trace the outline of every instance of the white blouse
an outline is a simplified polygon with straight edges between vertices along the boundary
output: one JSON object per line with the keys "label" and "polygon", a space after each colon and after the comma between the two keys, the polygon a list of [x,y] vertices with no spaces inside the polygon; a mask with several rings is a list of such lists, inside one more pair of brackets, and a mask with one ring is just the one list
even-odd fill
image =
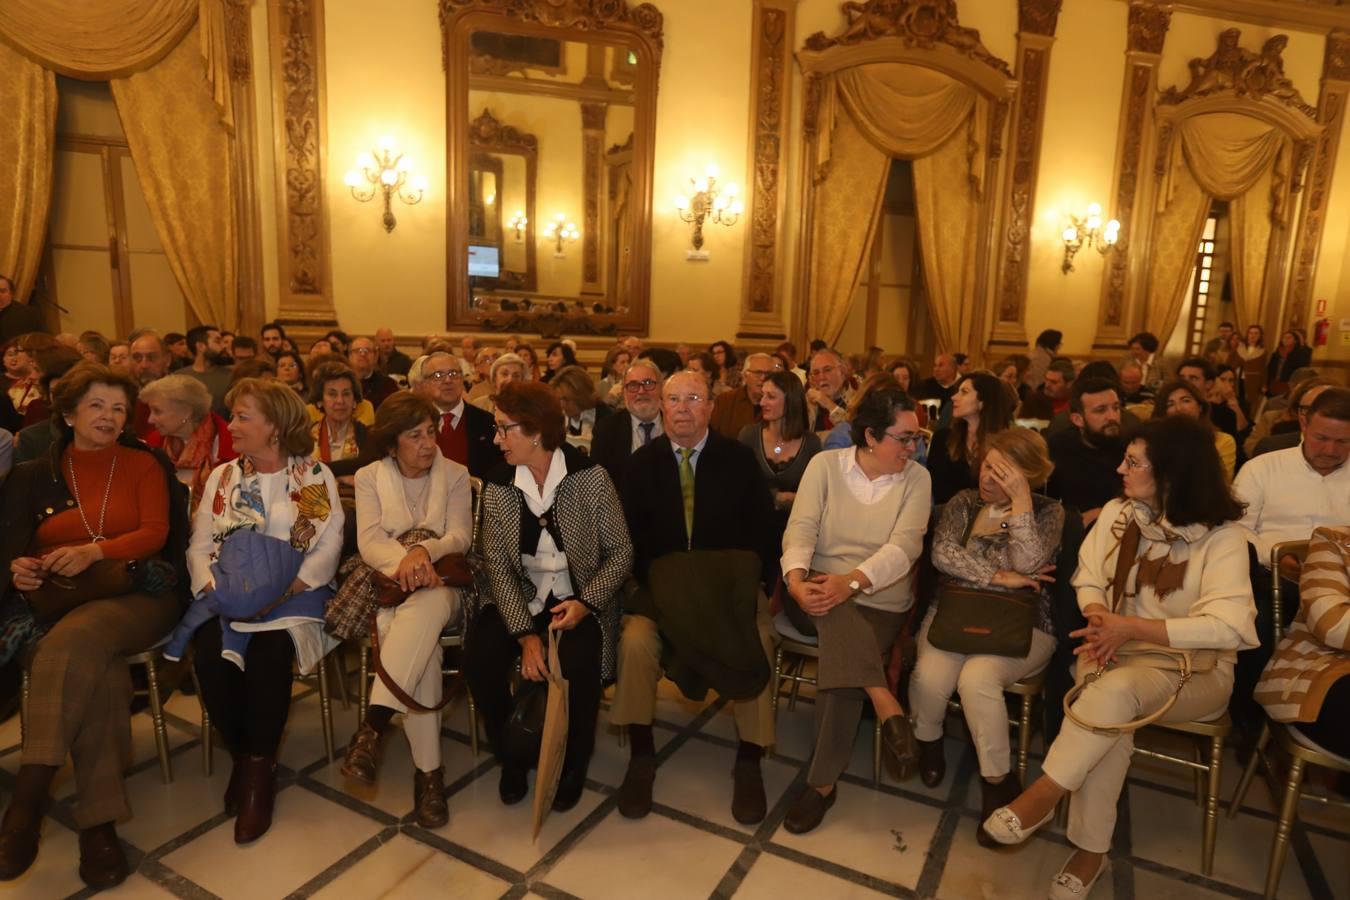
{"label": "white blouse", "polygon": [[[547,598],[551,594],[560,600],[574,596],[566,554],[558,548],[547,528],[543,528],[534,555],[522,554],[522,562],[536,590],[535,598],[528,604],[530,613],[536,616],[543,612]],[[542,491],[538,487],[528,467],[524,465],[517,466],[514,484],[522,493],[530,513],[542,517],[553,505],[557,488],[566,474],[566,465],[561,448],[554,451]]]}

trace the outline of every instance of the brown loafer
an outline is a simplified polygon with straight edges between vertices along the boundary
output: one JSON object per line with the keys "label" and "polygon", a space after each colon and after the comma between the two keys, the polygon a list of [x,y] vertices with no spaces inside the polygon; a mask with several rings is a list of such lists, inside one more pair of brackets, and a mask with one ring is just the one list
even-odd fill
{"label": "brown loafer", "polygon": [[441,767],[430,772],[414,771],[414,797],[416,822],[422,827],[432,829],[444,826],[448,821],[448,807],[445,797],[445,789],[443,781],[444,769]]}
{"label": "brown loafer", "polygon": [[239,810],[235,820],[234,839],[237,844],[247,844],[263,836],[271,826],[275,799],[275,777],[276,763],[273,757],[250,755],[242,755],[240,759],[239,800]]}
{"label": "brown loafer", "polygon": [[933,788],[938,786],[945,777],[946,768],[943,738],[932,741],[917,740],[918,768],[921,781],[926,787]]}
{"label": "brown loafer", "polygon": [[882,733],[883,755],[893,776],[900,781],[907,780],[912,774],[918,759],[918,750],[909,719],[903,715],[893,715],[885,720],[882,725]]}
{"label": "brown loafer", "polygon": [[79,876],[87,886],[96,890],[110,889],[122,883],[129,875],[128,863],[112,823],[105,823],[79,832],[79,847],[80,853]]}
{"label": "brown loafer", "polygon": [[809,832],[819,826],[825,814],[836,802],[838,791],[837,787],[824,797],[814,788],[806,784],[786,814],[783,827],[791,834],[801,834]]}
{"label": "brown loafer", "polygon": [[41,816],[38,816],[31,827],[17,828],[6,828],[0,835],[0,882],[13,880],[24,874],[32,865],[38,853],[41,827]]}
{"label": "brown loafer", "polygon": [[757,824],[763,820],[767,812],[766,796],[759,759],[737,759],[733,769],[733,791],[732,810],[733,816],[738,823],[745,825]]}
{"label": "brown loafer", "polygon": [[650,813],[652,805],[652,790],[655,777],[656,761],[654,756],[639,755],[631,758],[623,781],[619,789],[617,807],[621,815],[630,819],[641,819]]}
{"label": "brown loafer", "polygon": [[343,775],[368,785],[373,785],[376,780],[379,752],[381,744],[381,734],[363,720],[348,746],[343,764],[340,770]]}

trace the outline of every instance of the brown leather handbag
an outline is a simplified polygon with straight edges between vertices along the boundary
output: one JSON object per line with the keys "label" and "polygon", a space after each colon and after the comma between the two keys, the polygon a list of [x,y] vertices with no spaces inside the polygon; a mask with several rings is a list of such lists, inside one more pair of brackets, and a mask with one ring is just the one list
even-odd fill
{"label": "brown leather handbag", "polygon": [[1040,600],[1039,592],[970,588],[944,580],[937,593],[936,610],[927,635],[928,642],[937,649],[964,655],[991,655],[1024,659],[1029,653],[1038,617]]}
{"label": "brown leather handbag", "polygon": [[137,563],[124,560],[104,559],[93,563],[85,571],[73,576],[48,575],[38,589],[22,592],[40,626],[52,624],[74,609],[88,602],[129,593],[133,589]]}
{"label": "brown leather handbag", "polygon": [[[441,586],[457,588],[469,588],[475,584],[474,574],[466,555],[461,553],[452,553],[443,557],[433,565],[433,569]],[[370,582],[375,590],[374,603],[381,608],[389,608],[397,606],[406,600],[412,592],[402,589],[397,580],[373,570]],[[437,586],[433,584],[420,586],[417,590]]]}

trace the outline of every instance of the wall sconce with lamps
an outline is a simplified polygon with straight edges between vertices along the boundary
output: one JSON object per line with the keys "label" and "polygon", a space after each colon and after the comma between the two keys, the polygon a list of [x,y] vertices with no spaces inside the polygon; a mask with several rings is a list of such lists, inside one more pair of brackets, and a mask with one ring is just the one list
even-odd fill
{"label": "wall sconce with lamps", "polygon": [[744,210],[744,205],[738,196],[738,187],[733,183],[719,191],[716,180],[719,171],[715,165],[709,163],[703,176],[689,179],[693,192],[691,197],[680,195],[675,198],[674,205],[681,220],[694,225],[692,240],[693,250],[687,252],[686,258],[690,260],[708,260],[708,254],[703,249],[703,225],[708,221],[730,227],[735,224]]}
{"label": "wall sconce with lamps", "polygon": [[397,223],[392,211],[392,200],[394,196],[407,205],[415,205],[423,199],[428,186],[427,176],[412,174],[413,161],[401,152],[396,152],[393,138],[381,137],[376,153],[363,153],[358,156],[357,169],[348,170],[343,181],[351,190],[352,196],[360,202],[368,202],[378,194],[382,194],[384,207],[382,222],[387,233],[392,232]]}
{"label": "wall sconce with lamps", "polygon": [[523,211],[518,210],[508,222],[508,227],[515,231],[515,238],[516,242],[522,242],[525,228],[528,224],[528,220]]}
{"label": "wall sconce with lamps", "polygon": [[1065,253],[1061,269],[1064,274],[1074,271],[1073,258],[1082,247],[1095,247],[1103,256],[1115,248],[1119,239],[1120,224],[1118,220],[1112,219],[1103,224],[1101,204],[1094,203],[1089,206],[1086,216],[1069,215],[1070,224],[1062,231],[1062,237],[1065,247]]}
{"label": "wall sconce with lamps", "polygon": [[554,254],[555,258],[565,258],[564,243],[570,243],[578,240],[580,233],[577,227],[574,223],[567,221],[564,214],[558,212],[545,229],[545,238],[555,242],[556,249]]}

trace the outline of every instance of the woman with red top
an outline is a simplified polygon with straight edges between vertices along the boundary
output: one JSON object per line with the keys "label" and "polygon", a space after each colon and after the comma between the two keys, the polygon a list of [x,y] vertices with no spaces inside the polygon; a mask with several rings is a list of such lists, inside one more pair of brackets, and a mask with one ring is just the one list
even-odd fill
{"label": "woman with red top", "polygon": [[[112,887],[127,878],[128,866],[113,825],[130,814],[122,779],[132,751],[129,717],[131,686],[125,656],[145,649],[169,632],[180,613],[180,591],[171,588],[155,593],[140,591],[86,602],[64,615],[27,649],[31,682],[21,762],[10,804],[0,824],[0,880],[16,879],[30,867],[37,854],[41,823],[53,777],[69,756],[73,761],[77,790],[75,820],[79,828],[80,876],[93,889]],[[82,363],[71,369],[52,389],[53,424],[58,436],[48,456],[20,464],[0,495],[0,560],[9,574],[0,596],[8,609],[53,576],[76,579],[100,559],[138,561],[162,557],[179,573],[178,585],[185,587],[186,513],[183,492],[159,456],[123,432],[138,395],[134,380],[101,364]]]}
{"label": "woman with red top", "polygon": [[199,380],[185,374],[171,374],[151,382],[142,389],[139,399],[149,407],[149,422],[153,429],[146,437],[146,444],[162,449],[174,465],[177,479],[189,489],[191,510],[195,510],[201,498],[206,480],[217,465],[237,457],[225,420],[211,411],[212,395]]}

